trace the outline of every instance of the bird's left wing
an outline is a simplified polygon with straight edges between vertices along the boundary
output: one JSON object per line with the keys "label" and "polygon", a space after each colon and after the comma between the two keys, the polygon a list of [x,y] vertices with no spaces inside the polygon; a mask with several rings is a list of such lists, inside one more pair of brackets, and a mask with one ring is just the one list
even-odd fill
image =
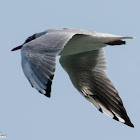
{"label": "bird's left wing", "polygon": [[26,77],[34,88],[35,88],[41,93],[50,98],[51,86],[54,74],[56,62],[56,57],[61,51],[69,40],[73,37],[74,33],[56,33],[52,32],[54,33],[48,33],[26,44],[22,47],[21,51],[22,61],[22,65],[23,71]]}
{"label": "bird's left wing", "polygon": [[124,107],[121,99],[119,96],[117,91],[112,83],[107,76],[104,70],[106,69],[106,62],[103,47],[102,49],[75,54],[73,55],[61,56],[60,61],[60,62],[62,66],[66,71],[69,75],[72,82],[76,89],[88,100],[93,104],[95,105],[97,109],[101,112],[103,112],[112,118],[123,123],[132,127],[134,127],[130,120]]}

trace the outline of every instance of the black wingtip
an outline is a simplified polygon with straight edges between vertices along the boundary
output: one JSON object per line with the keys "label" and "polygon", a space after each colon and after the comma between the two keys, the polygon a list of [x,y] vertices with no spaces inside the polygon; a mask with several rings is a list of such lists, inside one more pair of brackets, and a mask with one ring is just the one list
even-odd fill
{"label": "black wingtip", "polygon": [[[134,126],[131,122],[130,119],[126,121],[122,124],[124,124],[133,128],[134,128]],[[115,116],[114,115],[113,119],[120,122],[118,118]]]}
{"label": "black wingtip", "polygon": [[133,128],[134,128],[134,125],[129,121],[124,123],[125,124]]}
{"label": "black wingtip", "polygon": [[51,88],[52,82],[54,75],[51,75],[49,80],[48,78],[48,82],[46,86],[47,87],[46,92],[47,93],[43,94],[49,98],[51,97]]}
{"label": "black wingtip", "polygon": [[128,116],[124,118],[126,119],[123,120],[125,120],[124,124],[126,124],[126,125],[131,127],[134,128],[134,126],[131,122],[131,121]]}
{"label": "black wingtip", "polygon": [[51,89],[52,81],[50,80],[48,80],[46,92],[47,93],[43,94],[49,98],[51,97]]}

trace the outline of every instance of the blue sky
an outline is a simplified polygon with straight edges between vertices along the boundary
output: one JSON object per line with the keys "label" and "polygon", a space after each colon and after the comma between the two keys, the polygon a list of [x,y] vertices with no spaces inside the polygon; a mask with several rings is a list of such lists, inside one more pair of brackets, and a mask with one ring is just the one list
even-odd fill
{"label": "blue sky", "polygon": [[[140,54],[139,56],[140,48],[139,44],[140,40],[140,29],[139,31],[140,20],[139,16],[140,10],[139,6],[140,2],[139,0],[127,1],[129,0],[119,0],[115,1],[109,0],[88,0],[84,1],[78,0],[77,1],[73,0],[69,1],[63,0],[23,0],[25,1],[13,0],[11,1],[5,0],[0,3],[0,14],[1,20],[0,24],[1,30],[1,37],[0,66],[1,64],[0,74],[1,80],[0,107],[0,133],[7,135],[7,140],[32,140],[44,139],[51,140],[86,140],[84,139],[93,140],[111,140],[126,139],[124,140],[140,139],[139,133],[140,127],[140,104],[139,100],[140,96],[140,80],[139,76],[140,68]],[[81,96],[73,86],[68,76],[59,63],[59,57],[57,60],[56,71],[52,87],[52,96],[50,99],[40,94],[34,89],[30,85],[22,72],[20,51],[14,52],[10,52],[11,49],[23,43],[27,37],[35,33],[54,27],[68,27],[92,30],[94,31],[110,33],[118,35],[134,36],[137,38],[133,40],[127,40],[127,45],[117,46],[108,46],[105,50],[108,66],[107,73],[117,89],[131,120],[135,126],[133,129],[113,120],[105,115],[100,113],[97,109]]]}

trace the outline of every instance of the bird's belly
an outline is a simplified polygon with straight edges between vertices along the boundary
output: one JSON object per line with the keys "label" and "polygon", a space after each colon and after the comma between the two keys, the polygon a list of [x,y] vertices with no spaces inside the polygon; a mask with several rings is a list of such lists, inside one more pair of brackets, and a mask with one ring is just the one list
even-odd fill
{"label": "bird's belly", "polygon": [[75,36],[69,41],[68,42],[64,47],[63,50],[58,54],[60,55],[64,55],[62,56],[66,55],[70,55],[84,52],[89,51],[96,50],[106,46],[107,45],[101,42],[97,42],[99,41],[93,39],[92,37],[87,36],[83,36],[77,35],[79,36]]}

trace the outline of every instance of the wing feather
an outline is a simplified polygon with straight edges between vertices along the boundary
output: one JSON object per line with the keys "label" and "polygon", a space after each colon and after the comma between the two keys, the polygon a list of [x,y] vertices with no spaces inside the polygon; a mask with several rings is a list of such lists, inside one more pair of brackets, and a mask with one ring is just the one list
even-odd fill
{"label": "wing feather", "polygon": [[107,76],[105,72],[106,68],[106,62],[103,48],[98,50],[90,51],[72,55],[65,56],[61,56],[60,61],[60,62],[62,66],[66,71],[69,75],[72,82],[76,89],[88,100],[95,105],[100,112],[103,112],[112,118],[116,120],[124,123],[132,127],[133,127],[133,125],[130,120],[124,107],[121,99],[119,96],[117,91],[112,83]]}
{"label": "wing feather", "polygon": [[74,34],[75,33],[48,33],[44,35],[36,39],[35,39],[28,43],[23,46],[21,50],[22,58],[22,67],[25,75],[33,87],[35,88],[41,93],[47,96],[48,97],[50,97],[51,87],[54,74],[55,70],[56,62],[56,57],[61,51],[64,47],[67,42],[71,39]]}

